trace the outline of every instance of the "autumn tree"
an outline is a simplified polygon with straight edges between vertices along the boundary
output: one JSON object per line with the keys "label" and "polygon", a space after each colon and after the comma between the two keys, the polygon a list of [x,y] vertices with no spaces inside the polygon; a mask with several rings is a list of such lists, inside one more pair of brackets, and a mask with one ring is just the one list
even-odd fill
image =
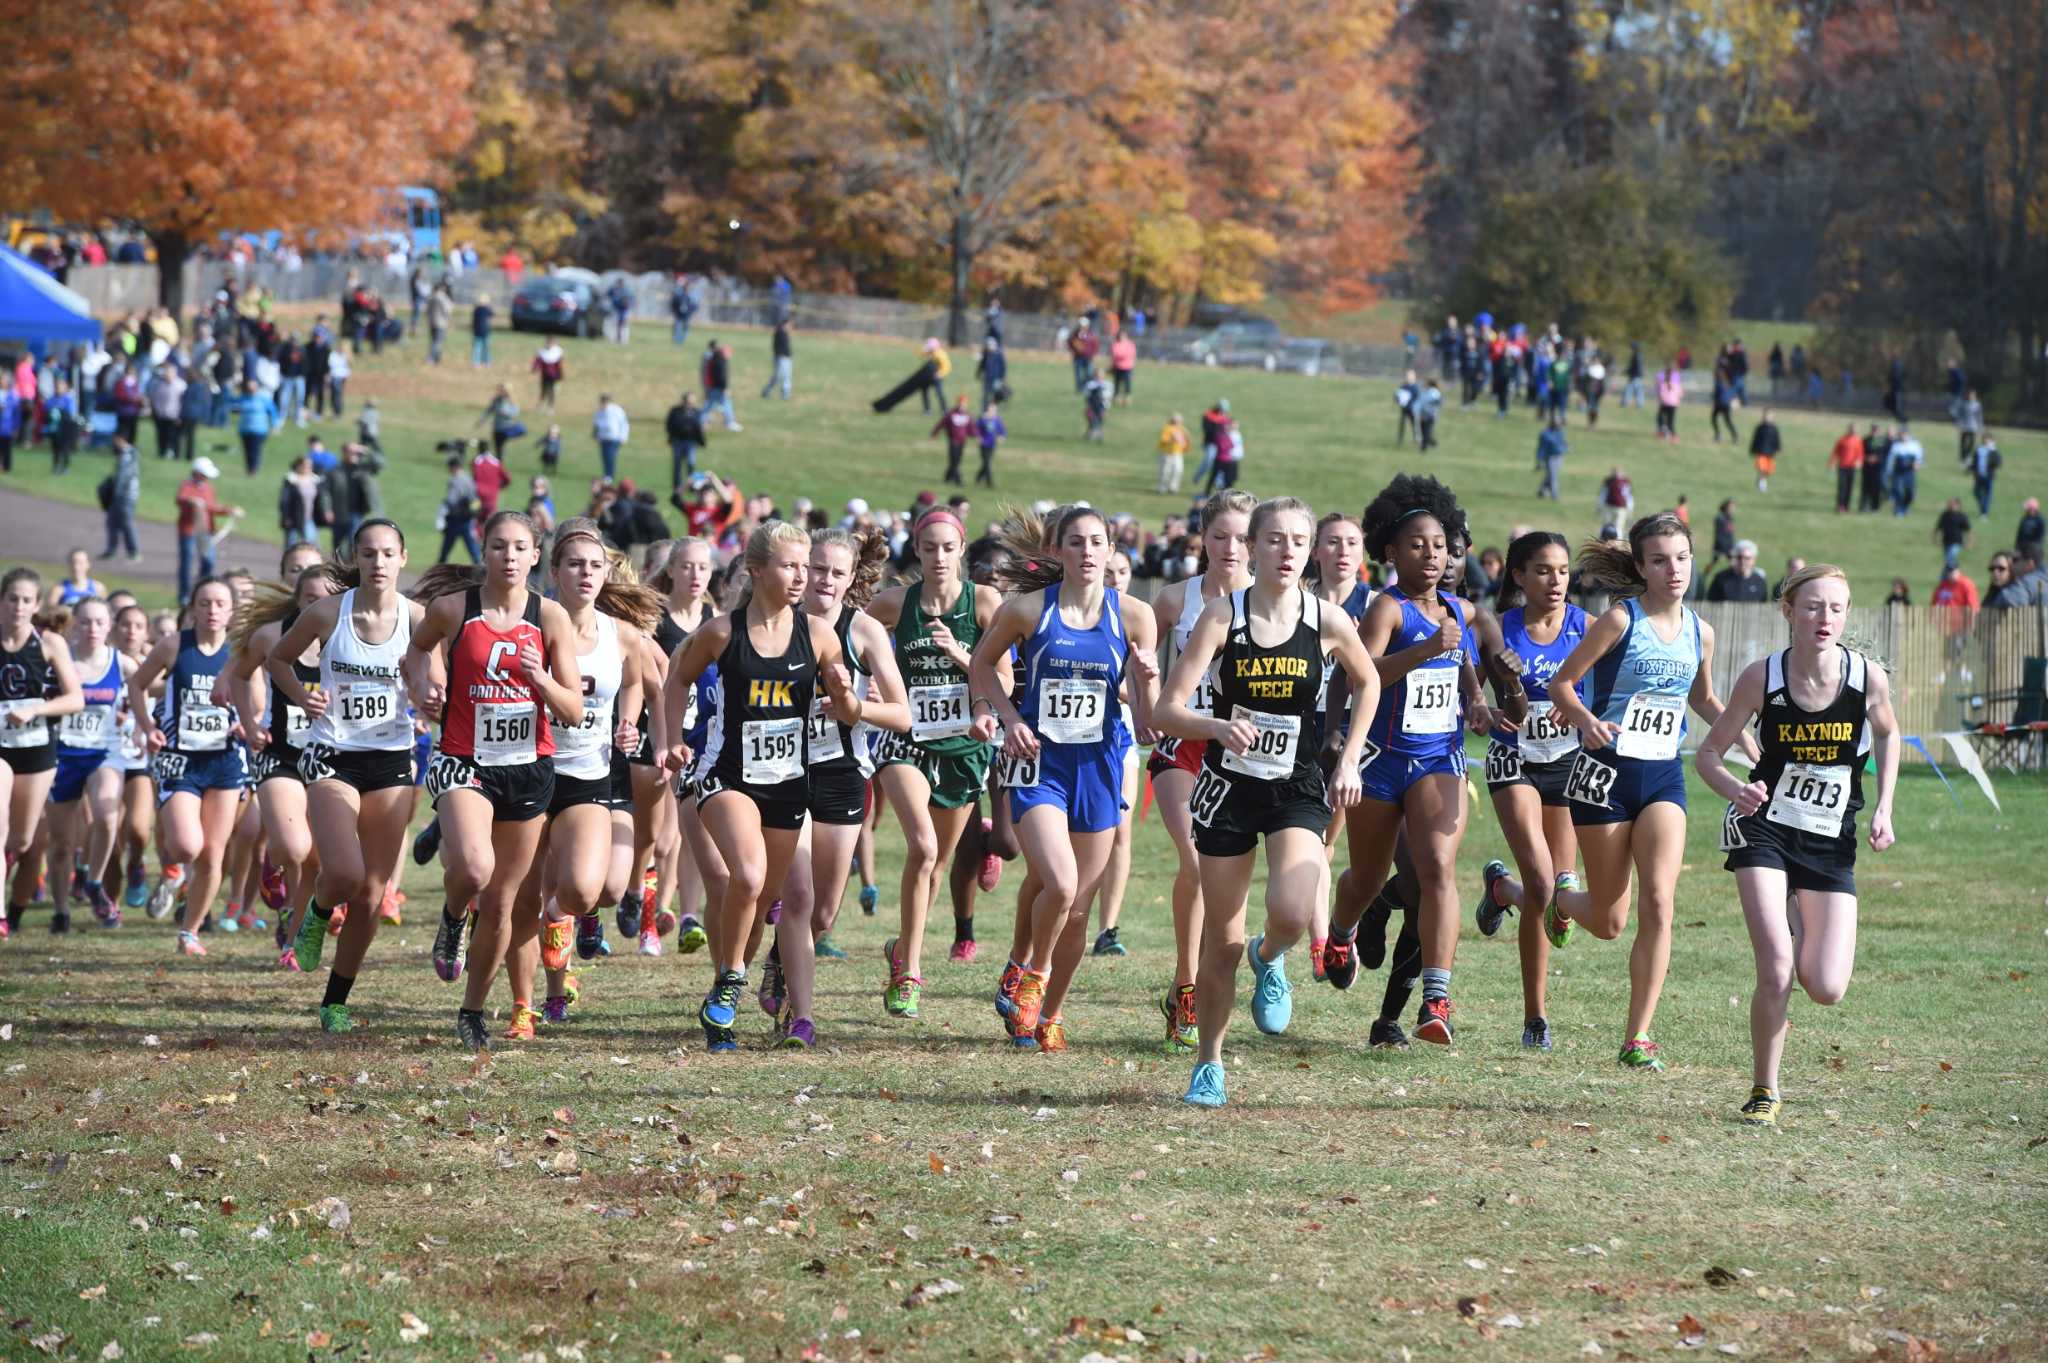
{"label": "autumn tree", "polygon": [[45,207],[62,220],[131,220],[147,233],[157,252],[164,306],[181,307],[182,268],[195,246],[217,231],[370,224],[377,189],[430,177],[440,158],[457,150],[468,135],[469,61],[451,29],[464,7],[436,0],[297,0],[288,11],[267,0],[0,0],[0,28],[34,39],[15,44],[0,95],[0,169],[16,202]]}

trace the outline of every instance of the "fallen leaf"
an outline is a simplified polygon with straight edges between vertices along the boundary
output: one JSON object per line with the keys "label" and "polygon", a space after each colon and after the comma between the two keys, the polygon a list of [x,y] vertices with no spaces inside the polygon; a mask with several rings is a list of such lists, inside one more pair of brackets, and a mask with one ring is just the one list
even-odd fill
{"label": "fallen leaf", "polygon": [[1524,1322],[1517,1314],[1507,1313],[1495,1319],[1494,1324],[1502,1329],[1519,1329],[1524,1328]]}
{"label": "fallen leaf", "polygon": [[1547,1138],[1540,1136],[1529,1139],[1528,1146],[1532,1149],[1543,1149],[1547,1144]]}
{"label": "fallen leaf", "polygon": [[1478,1299],[1468,1296],[1458,1298],[1456,1308],[1461,1316],[1470,1317],[1476,1314],[1478,1307]]}
{"label": "fallen leaf", "polygon": [[416,1343],[432,1334],[431,1327],[412,1312],[401,1312],[400,1317],[401,1322],[400,1339],[407,1344]]}
{"label": "fallen leaf", "polygon": [[95,1300],[105,1296],[108,1289],[106,1283],[101,1283],[81,1291],[77,1294],[81,1300]]}
{"label": "fallen leaf", "polygon": [[114,1363],[125,1356],[122,1346],[115,1340],[109,1340],[100,1353],[99,1358],[105,1363]]}
{"label": "fallen leaf", "polygon": [[199,1332],[185,1337],[183,1342],[188,1346],[195,1347],[203,1347],[218,1342],[218,1335],[212,1332]]}
{"label": "fallen leaf", "polygon": [[1704,1279],[1707,1285],[1719,1288],[1734,1285],[1738,1280],[1736,1274],[1725,1268],[1718,1266],[1712,1266],[1705,1272]]}
{"label": "fallen leaf", "polygon": [[960,1293],[965,1290],[962,1285],[950,1279],[943,1278],[917,1286],[901,1303],[906,1309],[919,1307],[944,1297]]}
{"label": "fallen leaf", "polygon": [[1475,1258],[1467,1258],[1463,1261],[1468,1268],[1476,1270],[1485,1270],[1488,1266],[1486,1261]]}
{"label": "fallen leaf", "polygon": [[171,1168],[175,1171],[182,1172],[183,1166],[182,1156],[176,1152],[172,1152],[168,1157],[168,1162]]}
{"label": "fallen leaf", "polygon": [[947,1172],[949,1167],[937,1154],[933,1153],[928,1155],[928,1161],[931,1172],[935,1174],[943,1174]]}
{"label": "fallen leaf", "polygon": [[1943,1061],[1939,1063],[1940,1071],[1944,1073],[1951,1072],[1954,1067],[1951,1062]]}
{"label": "fallen leaf", "polygon": [[1704,1337],[1706,1332],[1703,1323],[1690,1313],[1686,1313],[1681,1319],[1677,1326],[1678,1332],[1682,1338]]}
{"label": "fallen leaf", "polygon": [[331,1334],[324,1331],[317,1330],[308,1332],[305,1338],[306,1345],[310,1349],[326,1349],[332,1342]]}

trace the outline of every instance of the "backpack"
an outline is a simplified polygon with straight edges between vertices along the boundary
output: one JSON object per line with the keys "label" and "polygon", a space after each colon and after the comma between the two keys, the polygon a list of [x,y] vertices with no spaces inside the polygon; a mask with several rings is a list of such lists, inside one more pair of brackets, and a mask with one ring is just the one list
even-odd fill
{"label": "backpack", "polygon": [[117,487],[115,476],[110,474],[100,482],[97,488],[97,495],[99,504],[103,511],[111,511],[115,503]]}

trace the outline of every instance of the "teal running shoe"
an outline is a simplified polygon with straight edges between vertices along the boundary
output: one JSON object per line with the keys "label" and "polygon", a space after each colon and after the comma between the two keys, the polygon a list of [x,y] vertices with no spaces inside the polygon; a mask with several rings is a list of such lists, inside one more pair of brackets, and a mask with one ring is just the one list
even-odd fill
{"label": "teal running shoe", "polygon": [[1248,943],[1247,952],[1254,978],[1251,1007],[1253,1021],[1260,1031],[1268,1035],[1282,1035],[1287,1031],[1292,1015],[1292,990],[1286,974],[1283,954],[1269,962],[1261,961],[1261,949],[1265,939],[1262,933]]}
{"label": "teal running shoe", "polygon": [[1214,1109],[1223,1107],[1226,1103],[1225,1077],[1223,1068],[1219,1063],[1205,1062],[1196,1065],[1192,1073],[1189,1086],[1183,1100],[1188,1105]]}

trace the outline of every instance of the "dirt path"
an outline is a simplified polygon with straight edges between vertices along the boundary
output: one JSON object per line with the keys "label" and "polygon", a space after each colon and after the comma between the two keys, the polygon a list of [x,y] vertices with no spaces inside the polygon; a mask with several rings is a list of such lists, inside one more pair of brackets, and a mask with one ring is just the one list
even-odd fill
{"label": "dirt path", "polygon": [[[94,556],[96,574],[175,588],[177,575],[177,542],[174,524],[144,520],[136,522],[141,561],[132,563],[118,556],[103,560],[100,551],[106,543],[105,518],[101,511],[24,493],[0,485],[0,563],[28,561],[53,566],[63,565],[71,548],[82,547]],[[217,560],[223,568],[241,564],[275,573],[275,546],[235,534],[222,544]]]}

